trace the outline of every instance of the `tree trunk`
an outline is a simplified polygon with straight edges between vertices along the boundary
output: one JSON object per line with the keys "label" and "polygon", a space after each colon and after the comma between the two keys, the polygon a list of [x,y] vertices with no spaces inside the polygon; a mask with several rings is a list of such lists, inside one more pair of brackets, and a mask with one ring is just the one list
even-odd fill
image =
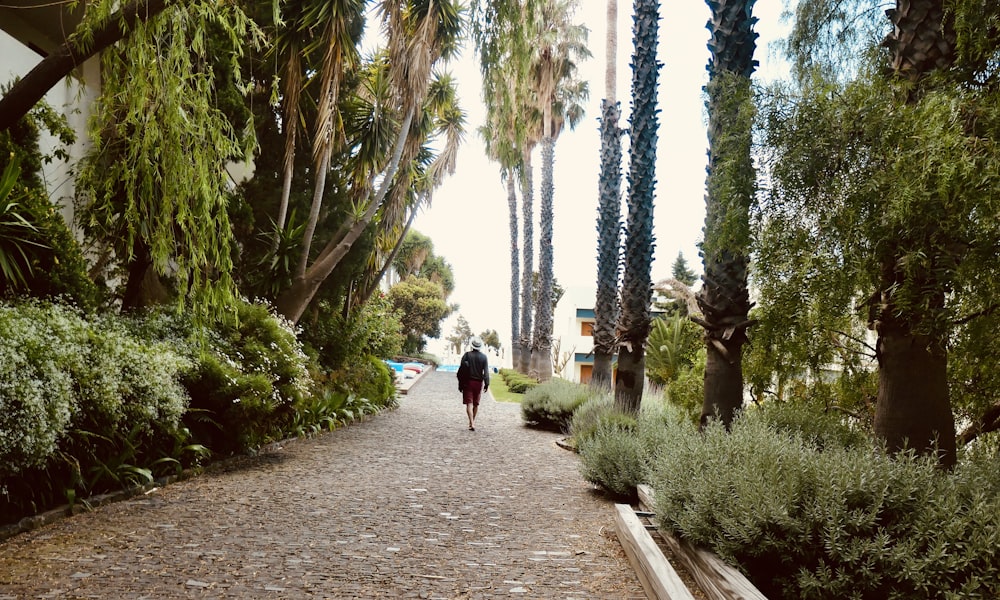
{"label": "tree trunk", "polygon": [[613,357],[615,353],[615,329],[619,314],[618,286],[620,270],[621,214],[621,131],[619,125],[619,105],[611,100],[604,100],[602,104],[601,135],[601,171],[599,180],[598,237],[598,257],[595,307],[595,322],[593,330],[593,347],[594,361],[590,386],[596,389],[611,389],[613,382]]}
{"label": "tree trunk", "polygon": [[296,272],[297,277],[303,277],[309,263],[309,257],[312,241],[316,231],[326,187],[326,182],[330,167],[331,150],[329,140],[326,140],[323,148],[315,163],[314,184],[313,196],[307,223],[303,235],[302,245],[299,262]]}
{"label": "tree trunk", "polygon": [[520,340],[521,352],[520,361],[516,366],[517,370],[526,375],[530,373],[533,298],[533,184],[532,169],[529,155],[524,161],[522,185],[522,224],[524,233],[523,258],[523,269],[521,273],[521,315]]}
{"label": "tree trunk", "polygon": [[618,410],[636,415],[640,407],[644,388],[645,367],[644,362],[644,347],[630,348],[622,346],[618,355],[618,377],[614,386],[615,392],[615,405]]}
{"label": "tree trunk", "polygon": [[61,46],[42,60],[26,75],[16,82],[0,101],[0,131],[4,131],[16,123],[34,107],[56,83],[71,73],[74,68],[127,36],[138,23],[143,22],[162,12],[167,6],[167,0],[137,0],[127,4],[96,27],[89,37],[89,42],[84,42],[76,32]]}
{"label": "tree trunk", "polygon": [[644,359],[645,343],[649,333],[652,295],[651,270],[655,237],[653,233],[656,150],[658,133],[657,100],[658,65],[656,56],[658,44],[659,0],[637,0],[634,4],[634,44],[632,90],[632,141],[630,154],[627,229],[624,254],[625,263],[622,287],[622,312],[619,330],[623,332],[619,349],[618,372],[615,394],[616,407],[634,414],[639,412],[644,386]]}
{"label": "tree trunk", "polygon": [[752,128],[752,96],[750,79],[757,64],[753,59],[757,35],[752,29],[756,20],[752,15],[753,0],[706,0],[712,12],[708,26],[710,33],[707,95],[709,156],[706,181],[706,213],[703,244],[704,284],[696,297],[705,321],[698,321],[706,330],[707,359],[701,425],[718,415],[727,429],[743,403],[742,348],[750,322],[747,315],[751,307],[747,282],[750,240],[749,212],[755,193],[755,172],[751,156]]}
{"label": "tree trunk", "polygon": [[947,377],[947,355],[940,342],[908,331],[904,326],[882,324],[878,342],[879,384],[874,425],[876,434],[892,453],[909,447],[924,455],[936,449],[939,464],[949,468],[956,463],[956,445],[955,426],[949,399]]}
{"label": "tree trunk", "polygon": [[320,253],[315,262],[301,275],[294,278],[291,286],[275,300],[275,308],[292,323],[296,324],[321,285],[344,257],[374,218],[384,199],[394,177],[400,161],[402,150],[415,112],[411,109],[404,120],[399,132],[393,155],[388,165],[379,190],[362,217],[351,224],[345,224],[331,239]]}
{"label": "tree trunk", "polygon": [[[947,292],[934,268],[939,256],[929,256],[930,267],[904,270],[898,267],[911,249],[925,250],[924,240],[901,237],[894,244],[895,254],[883,257],[880,286],[882,299],[871,325],[878,331],[879,384],[875,418],[875,433],[893,453],[907,447],[923,454],[936,452],[940,465],[949,468],[956,462],[955,424],[951,410],[947,379],[947,352],[945,339],[933,339],[915,332],[914,325],[920,317],[933,322],[933,315],[924,317],[901,311],[892,298],[894,291],[910,285],[919,289],[925,300],[925,306],[918,310],[944,311]],[[894,30],[883,43],[892,51],[894,70],[898,76],[912,82],[919,82],[934,71],[946,70],[953,64],[956,54],[956,38],[952,14],[946,11],[942,0],[897,0],[895,8],[886,11]],[[910,86],[906,93],[908,102],[920,101],[920,86]]]}
{"label": "tree trunk", "polygon": [[742,347],[746,341],[746,329],[749,324],[747,315],[751,307],[747,284],[748,259],[721,251],[717,256],[705,253],[705,265],[704,284],[697,297],[698,307],[705,318],[702,325],[706,327],[707,362],[704,378],[704,400],[700,423],[703,428],[711,418],[720,418],[727,429],[743,404]]}
{"label": "tree trunk", "polygon": [[552,357],[552,347],[553,308],[552,304],[553,282],[553,234],[554,218],[553,203],[554,189],[553,178],[555,138],[548,134],[542,141],[541,151],[542,155],[542,171],[540,216],[539,277],[538,304],[536,310],[536,323],[532,361],[537,378],[542,382],[549,381],[552,377],[553,364]]}
{"label": "tree trunk", "polygon": [[508,198],[509,216],[511,265],[511,278],[510,282],[511,296],[511,339],[512,365],[516,369],[520,363],[521,358],[520,331],[519,326],[520,316],[520,263],[521,259],[518,240],[518,223],[516,185],[516,171],[512,169],[507,172],[506,181]]}

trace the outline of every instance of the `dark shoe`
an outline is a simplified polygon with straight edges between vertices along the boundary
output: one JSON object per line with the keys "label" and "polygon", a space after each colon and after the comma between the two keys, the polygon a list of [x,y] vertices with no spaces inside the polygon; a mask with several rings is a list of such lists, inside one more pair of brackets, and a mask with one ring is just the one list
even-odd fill
{"label": "dark shoe", "polygon": [[470,426],[469,429],[471,431],[475,431],[475,427],[474,426]]}

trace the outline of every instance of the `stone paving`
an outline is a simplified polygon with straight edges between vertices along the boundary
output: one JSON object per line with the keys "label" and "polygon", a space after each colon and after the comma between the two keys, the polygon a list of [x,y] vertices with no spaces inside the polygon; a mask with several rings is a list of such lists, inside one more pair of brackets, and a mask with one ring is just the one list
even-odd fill
{"label": "stone paving", "polygon": [[475,432],[469,430],[452,373],[430,372],[408,391],[397,410],[316,438],[290,441],[256,458],[43,527],[0,543],[0,600],[38,598],[462,598],[642,599],[646,597],[614,534],[612,505],[580,478],[577,457],[554,443],[559,436],[522,427],[518,405],[483,398]]}

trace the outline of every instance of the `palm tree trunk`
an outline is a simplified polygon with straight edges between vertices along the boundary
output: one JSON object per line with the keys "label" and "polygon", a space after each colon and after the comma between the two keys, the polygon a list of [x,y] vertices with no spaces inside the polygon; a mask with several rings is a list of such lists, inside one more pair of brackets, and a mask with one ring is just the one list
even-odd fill
{"label": "palm tree trunk", "polygon": [[618,360],[618,376],[615,388],[615,404],[620,410],[638,414],[644,387],[644,348],[650,327],[650,306],[652,299],[651,269],[655,239],[653,233],[656,144],[658,130],[657,107],[657,91],[658,67],[656,55],[658,44],[659,0],[636,0],[634,4],[634,42],[632,92],[632,145],[630,153],[629,190],[621,323],[619,328],[624,333]]}
{"label": "palm tree trunk", "polygon": [[709,79],[707,87],[709,162],[707,170],[703,286],[696,297],[705,321],[698,321],[706,330],[707,355],[704,399],[701,418],[702,426],[716,416],[728,427],[743,403],[742,348],[746,340],[746,329],[751,323],[747,316],[751,307],[747,284],[749,242],[749,209],[755,192],[755,173],[750,154],[752,123],[746,108],[751,101],[750,78],[757,64],[753,59],[757,35],[752,29],[756,20],[752,15],[753,0],[706,0],[711,9]]}
{"label": "palm tree trunk", "polygon": [[507,189],[509,212],[509,221],[511,245],[511,333],[512,347],[512,364],[515,368],[519,365],[522,351],[519,328],[520,312],[520,292],[519,279],[520,255],[518,241],[518,221],[516,187],[516,170],[509,170],[507,174]]}
{"label": "palm tree trunk", "polygon": [[590,385],[596,389],[611,389],[613,382],[613,359],[615,352],[615,328],[619,314],[618,290],[621,231],[621,151],[620,109],[616,99],[617,59],[617,0],[607,0],[607,26],[605,80],[605,98],[602,102],[602,114],[600,126],[601,144],[601,171],[599,179],[599,201],[597,225],[598,233],[598,260],[597,287],[594,310],[593,347],[594,360]]}
{"label": "palm tree trunk", "polygon": [[553,291],[553,199],[554,193],[553,176],[555,139],[550,133],[542,139],[541,151],[542,157],[542,172],[540,214],[539,277],[538,303],[536,310],[536,321],[532,352],[532,371],[541,382],[551,380],[553,367],[551,341],[553,321],[552,295]]}
{"label": "palm tree trunk", "polygon": [[315,178],[312,202],[308,219],[304,232],[300,257],[296,273],[297,277],[303,277],[309,263],[309,256],[312,242],[317,226],[324,196],[327,177],[330,167],[331,151],[330,142],[326,141],[315,165]]}
{"label": "palm tree trunk", "polygon": [[[921,334],[919,324],[896,304],[892,291],[905,284],[920,286],[934,311],[944,311],[946,290],[934,273],[935,257],[928,261],[931,266],[915,272],[910,266],[904,272],[901,259],[914,249],[923,253],[927,247],[918,240],[900,240],[895,246],[895,253],[883,259],[879,284],[881,304],[873,315],[878,336],[879,384],[874,425],[875,433],[892,452],[909,447],[925,454],[936,453],[940,464],[947,468],[956,463],[956,435],[947,382],[947,340]],[[943,0],[897,0],[896,7],[887,12],[894,29],[884,42],[893,53],[893,65],[897,75],[917,84],[933,71],[946,69],[954,63],[957,49],[953,17],[946,13]],[[907,99],[910,103],[919,101],[920,87],[907,84]]]}
{"label": "palm tree trunk", "polygon": [[521,355],[517,370],[523,374],[530,374],[532,320],[533,300],[533,185],[532,168],[529,155],[525,160],[522,176],[522,225],[524,234],[522,282],[521,287]]}
{"label": "palm tree trunk", "polygon": [[272,245],[272,253],[277,253],[280,242],[280,233],[284,229],[287,216],[294,171],[294,166],[298,126],[298,104],[300,100],[300,78],[295,75],[301,72],[300,57],[297,46],[294,42],[289,53],[289,58],[285,68],[286,73],[285,82],[285,94],[284,98],[285,106],[284,114],[285,142],[283,165],[283,174],[282,193],[279,203],[279,210],[275,227],[274,239]]}

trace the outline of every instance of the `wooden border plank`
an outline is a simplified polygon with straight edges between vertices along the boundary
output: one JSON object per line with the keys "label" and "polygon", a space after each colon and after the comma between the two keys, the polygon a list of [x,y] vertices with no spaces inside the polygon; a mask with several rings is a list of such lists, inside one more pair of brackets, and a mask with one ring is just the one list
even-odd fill
{"label": "wooden border plank", "polygon": [[629,504],[615,504],[615,518],[619,539],[628,557],[648,596],[653,600],[694,600],[693,596],[638,518]]}
{"label": "wooden border plank", "polygon": [[[768,600],[765,596],[738,570],[725,562],[712,552],[694,547],[690,543],[679,540],[668,532],[659,529],[662,537],[677,559],[681,561],[701,588],[703,592],[713,600]],[[655,496],[649,485],[638,485],[637,489],[641,503],[649,509],[655,511]]]}

